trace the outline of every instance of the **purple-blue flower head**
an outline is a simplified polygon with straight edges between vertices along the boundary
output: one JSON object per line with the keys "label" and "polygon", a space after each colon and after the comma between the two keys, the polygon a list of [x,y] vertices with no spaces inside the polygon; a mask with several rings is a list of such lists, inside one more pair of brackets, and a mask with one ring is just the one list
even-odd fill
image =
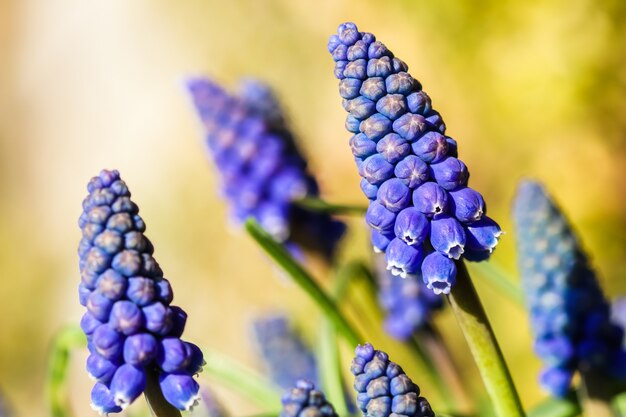
{"label": "purple-blue flower head", "polygon": [[[456,271],[452,259],[478,261],[487,259],[497,244],[502,232],[497,224],[486,216],[485,203],[481,194],[467,186],[469,175],[466,165],[458,158],[456,141],[445,134],[445,124],[419,82],[408,73],[408,66],[371,34],[359,31],[354,23],[343,23],[329,41],[328,48],[335,63],[335,74],[339,81],[339,90],[347,113],[346,126],[349,131],[356,133],[349,142],[362,180],[361,189],[371,203],[365,220],[373,228],[372,241],[375,251],[383,251],[387,254],[388,270],[403,277],[425,270],[429,273],[423,276],[424,282],[436,293],[448,293],[455,281]],[[438,253],[450,261],[435,257],[429,258],[429,264],[422,268],[422,260],[432,253]]]}
{"label": "purple-blue flower head", "polygon": [[281,399],[282,405],[282,409],[279,415],[281,417],[309,417],[313,416],[322,417],[338,417],[332,405],[326,399],[324,395],[321,391],[315,389],[315,385],[312,382],[304,380],[300,380],[295,383],[295,387],[286,392]]}
{"label": "purple-blue flower head", "polygon": [[[188,89],[205,131],[207,147],[221,177],[223,194],[231,207],[231,212],[236,222],[241,223],[251,216],[276,239],[320,252],[323,256],[332,259],[339,241],[345,230],[345,225],[326,214],[309,212],[297,205],[296,201],[306,197],[319,197],[319,188],[316,181],[307,169],[306,161],[298,148],[275,95],[267,85],[251,79],[245,80],[238,96],[229,93],[215,83],[205,78],[196,78],[188,81]],[[376,153],[376,144],[363,134],[355,136],[351,145],[360,159]],[[346,102],[346,107],[357,121],[375,108],[362,98],[358,101]],[[385,174],[378,165],[367,165],[373,176]]]}
{"label": "purple-blue flower head", "polygon": [[[169,403],[182,410],[189,410],[198,400],[198,386],[192,378],[200,369],[187,367],[192,358],[197,365],[204,363],[198,346],[180,340],[186,314],[178,307],[169,305],[173,297],[171,286],[154,258],[152,244],[144,235],[145,225],[138,213],[138,208],[130,199],[130,192],[117,171],[104,170],[89,182],[88,189],[89,195],[83,200],[83,212],[78,221],[84,236],[79,245],[81,281],[79,285],[79,301],[88,308],[81,321],[81,327],[87,336],[90,354],[87,360],[87,372],[97,381],[92,391],[92,408],[103,414],[119,412],[130,404],[144,391],[149,370],[156,369],[160,379],[167,381],[171,371],[192,380],[184,390],[161,384],[162,391]],[[184,360],[178,360],[178,343],[185,348]]]}
{"label": "purple-blue flower head", "polygon": [[[575,234],[564,215],[539,183],[526,180],[519,185],[513,211],[517,235],[518,261],[535,340],[535,351],[545,364],[539,380],[542,386],[554,396],[563,396],[567,392],[577,371],[592,371],[610,377],[626,377],[626,352],[622,349],[623,327],[611,321],[610,308]],[[468,233],[468,245],[487,248],[491,242],[483,236],[483,230],[494,226],[476,221],[474,230]]]}
{"label": "purple-blue flower head", "polygon": [[365,416],[387,417],[401,415],[409,417],[434,417],[435,415],[429,403],[425,398],[420,396],[420,389],[406,374],[400,366],[390,360],[388,355],[384,352],[375,350],[371,344],[359,345],[355,350],[355,357],[352,362],[351,371],[354,376],[354,388],[357,392],[357,404]]}

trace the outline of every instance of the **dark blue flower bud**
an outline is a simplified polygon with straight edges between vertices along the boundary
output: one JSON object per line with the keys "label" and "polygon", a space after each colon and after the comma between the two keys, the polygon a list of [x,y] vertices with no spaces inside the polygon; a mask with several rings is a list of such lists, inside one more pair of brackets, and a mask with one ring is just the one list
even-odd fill
{"label": "dark blue flower bud", "polygon": [[382,114],[391,120],[395,120],[399,117],[406,112],[406,104],[405,97],[400,94],[388,94],[377,101],[375,110]]}
{"label": "dark blue flower bud", "polygon": [[380,185],[377,196],[378,201],[386,208],[392,212],[396,213],[407,207],[411,201],[411,191],[407,185],[401,180],[397,178],[392,178],[385,181],[384,183]]}
{"label": "dark blue flower bud", "polygon": [[447,157],[442,161],[431,165],[432,175],[436,182],[443,188],[447,190],[452,190],[466,185],[468,178],[468,172],[464,163],[459,159],[452,157]]}
{"label": "dark blue flower bud", "polygon": [[130,250],[123,250],[114,257],[112,264],[113,268],[119,273],[127,277],[131,277],[140,273],[142,266],[141,257],[138,251]]}
{"label": "dark blue flower bud", "polygon": [[425,115],[431,111],[432,107],[431,101],[429,96],[425,92],[421,91],[416,92],[412,93],[407,96],[407,103],[409,111],[415,114]]}
{"label": "dark blue flower bud", "polygon": [[198,346],[194,344],[189,342],[185,342],[185,346],[187,351],[188,363],[185,369],[185,373],[191,375],[195,375],[201,372],[203,367],[206,363],[202,352]]}
{"label": "dark blue flower bud", "polygon": [[375,77],[373,78],[369,78],[363,81],[362,80],[362,85],[360,90],[360,94],[365,97],[371,100],[376,101],[385,96],[386,92],[385,81],[382,77]]}
{"label": "dark blue flower bud", "polygon": [[426,120],[420,115],[411,113],[407,113],[402,116],[393,122],[393,130],[401,136],[410,142],[413,142],[423,135],[426,130]]}
{"label": "dark blue flower bud", "polygon": [[155,287],[156,295],[159,299],[159,300],[165,304],[170,304],[173,299],[173,291],[171,287],[170,283],[167,279],[163,278],[155,282]]}
{"label": "dark blue flower bud", "polygon": [[135,277],[128,279],[128,286],[127,295],[128,299],[139,306],[144,306],[152,302],[155,297],[155,284],[153,279],[142,277]]}
{"label": "dark blue flower bud", "polygon": [[111,311],[113,307],[114,302],[97,291],[94,291],[88,296],[86,306],[88,311],[98,320],[104,322],[108,320]]}
{"label": "dark blue flower bud", "polygon": [[371,184],[364,178],[362,178],[360,183],[360,187],[366,197],[371,200],[375,200],[377,196],[378,189],[379,187],[375,185]]}
{"label": "dark blue flower bud", "polygon": [[459,259],[463,253],[466,242],[466,235],[462,225],[453,217],[443,215],[434,217],[431,223],[431,244],[434,249],[451,258],[455,259]]}
{"label": "dark blue flower bud", "polygon": [[503,233],[497,223],[487,216],[483,216],[480,220],[466,225],[465,228],[467,240],[467,247],[475,251],[486,251],[490,253],[494,250],[502,233]]}
{"label": "dark blue flower bud", "polygon": [[[485,210],[485,204],[482,195],[476,191],[468,187],[464,187],[450,192],[449,194],[451,198],[452,206],[451,210],[459,222],[468,223],[476,222],[481,219]],[[493,222],[496,227],[498,225]]]}
{"label": "dark blue flower bud", "polygon": [[443,120],[438,112],[431,110],[426,116],[426,121],[429,125],[429,129],[437,131],[442,134],[444,134],[446,130],[446,126]]}
{"label": "dark blue flower bud", "polygon": [[123,297],[126,291],[127,285],[127,279],[112,269],[107,269],[104,273],[100,275],[96,283],[96,291],[109,299],[115,301]]}
{"label": "dark blue flower bud", "polygon": [[444,159],[447,155],[447,151],[448,151],[446,139],[443,135],[437,132],[429,132],[425,134],[418,140],[412,144],[412,151],[425,162],[432,163],[437,163]]}
{"label": "dark blue flower bud", "polygon": [[352,99],[358,97],[362,85],[362,81],[357,79],[351,78],[345,78],[339,82],[339,87],[340,95],[345,99]]}
{"label": "dark blue flower bud", "polygon": [[124,364],[118,368],[113,377],[110,384],[110,391],[114,399],[115,403],[123,409],[127,407],[131,403],[144,391],[146,384],[146,374],[144,369],[128,364]]}
{"label": "dark blue flower bud", "polygon": [[379,185],[393,176],[394,166],[387,161],[381,154],[376,154],[369,157],[364,160],[360,170],[361,174],[370,184]]}
{"label": "dark blue flower bud", "polygon": [[94,332],[96,328],[104,323],[98,320],[87,310],[82,317],[80,322],[80,326],[84,333],[89,337]]}
{"label": "dark blue flower bud", "polygon": [[369,206],[365,218],[368,225],[373,229],[383,233],[388,232],[392,232],[393,230],[396,218],[396,214],[385,207],[379,201],[374,201]]}
{"label": "dark blue flower bud", "polygon": [[163,373],[160,377],[160,387],[164,397],[171,404],[178,409],[190,411],[198,404],[200,397],[198,393],[199,389],[199,385],[197,383],[191,376],[183,374],[173,374]]}
{"label": "dark blue flower bud", "polygon": [[159,351],[157,358],[157,362],[162,370],[169,373],[181,371],[189,364],[190,357],[189,356],[189,350],[186,348],[185,343],[178,338],[166,338],[161,341],[161,348]]}
{"label": "dark blue flower bud", "polygon": [[411,148],[408,142],[395,133],[389,133],[376,144],[375,151],[381,154],[389,163],[395,164],[409,154]]}
{"label": "dark blue flower bud", "polygon": [[138,333],[127,337],[124,343],[123,353],[124,361],[129,364],[139,366],[146,366],[156,358],[159,352],[160,347],[159,343],[154,336],[148,333]]}
{"label": "dark blue flower bud", "polygon": [[90,376],[95,380],[102,383],[107,384],[110,382],[114,374],[120,365],[120,362],[113,362],[106,359],[97,353],[94,352],[89,355],[87,359],[86,366],[87,371]]}
{"label": "dark blue flower bud", "polygon": [[78,287],[78,289],[79,301],[82,306],[86,306],[88,298],[92,292],[81,282]]}
{"label": "dark blue flower bud", "polygon": [[442,254],[440,252],[434,251],[425,257],[421,267],[422,277],[428,288],[432,290],[436,294],[449,294],[452,286],[456,283],[456,266],[453,260]]}
{"label": "dark blue flower bud", "polygon": [[126,335],[136,334],[144,325],[144,316],[140,308],[136,304],[131,301],[120,300],[115,303],[111,311],[109,323],[112,328]]}
{"label": "dark blue flower bud", "polygon": [[91,392],[91,408],[95,411],[102,415],[106,415],[109,413],[117,413],[122,411],[122,408],[116,404],[114,398],[109,389],[105,384],[98,382],[94,386]]}
{"label": "dark blue flower bud", "polygon": [[376,153],[377,143],[367,138],[363,133],[359,133],[359,134],[352,136],[349,143],[353,154],[356,157],[362,158],[366,158]]}
{"label": "dark blue flower bud", "polygon": [[364,133],[368,138],[372,140],[377,141],[383,137],[391,131],[392,126],[392,122],[386,117],[379,113],[377,113],[361,122],[360,127],[360,131]]}
{"label": "dark blue flower bud", "polygon": [[143,314],[145,317],[145,328],[154,333],[162,336],[168,334],[172,327],[172,313],[170,309],[160,302],[156,302],[142,308]]}
{"label": "dark blue flower bud", "polygon": [[371,229],[371,242],[373,246],[373,250],[376,252],[385,252],[390,242],[395,238],[395,233],[391,232],[384,233],[374,229]]}
{"label": "dark blue flower bud", "polygon": [[425,215],[413,207],[409,207],[398,213],[395,223],[394,230],[395,235],[409,245],[420,245],[425,241],[430,229],[430,224]]}
{"label": "dark blue flower bud", "polygon": [[449,197],[447,192],[439,185],[433,182],[426,182],[417,188],[413,193],[412,200],[413,198],[413,205],[420,211],[428,216],[432,216],[442,214],[447,211]]}
{"label": "dark blue flower bud", "polygon": [[457,141],[449,137],[446,137],[446,139],[448,150],[448,156],[458,158]]}
{"label": "dark blue flower bud", "polygon": [[420,396],[420,389],[411,380],[398,365],[390,361],[387,353],[375,350],[369,343],[363,346],[358,346],[355,352],[356,356],[353,360],[351,370],[355,377],[354,387],[357,392],[358,404],[365,416],[389,417],[398,415],[410,417],[434,417],[435,415],[426,399]]}
{"label": "dark blue flower bud", "polygon": [[186,323],[187,315],[180,307],[176,306],[170,306],[171,318],[172,325],[170,331],[166,334],[170,337],[180,337],[183,333]]}
{"label": "dark blue flower bud", "polygon": [[315,389],[315,385],[309,381],[301,380],[296,382],[296,386],[284,394],[281,399],[282,407],[279,417],[309,417],[313,416],[324,417],[337,417],[333,407],[326,399],[323,393]]}
{"label": "dark blue flower bud", "polygon": [[558,397],[563,397],[567,394],[573,378],[573,372],[566,368],[550,367],[544,369],[540,375],[539,380],[542,387],[552,395]]}
{"label": "dark blue flower bud", "polygon": [[417,187],[429,179],[430,174],[428,165],[415,155],[408,155],[398,162],[394,169],[394,173],[396,177],[403,181],[405,185],[412,189]]}
{"label": "dark blue flower bud", "polygon": [[394,238],[389,244],[385,252],[387,264],[387,269],[390,270],[393,275],[398,275],[405,279],[409,275],[415,274],[419,271],[421,263],[423,259],[424,251],[421,246],[408,246],[405,242],[398,238]]}

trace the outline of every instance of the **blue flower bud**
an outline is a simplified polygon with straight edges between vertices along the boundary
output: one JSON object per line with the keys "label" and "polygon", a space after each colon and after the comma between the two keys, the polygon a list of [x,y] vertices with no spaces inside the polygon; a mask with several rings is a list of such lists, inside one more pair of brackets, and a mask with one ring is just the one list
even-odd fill
{"label": "blue flower bud", "polygon": [[412,144],[412,151],[425,162],[432,163],[436,163],[442,161],[447,155],[448,148],[446,138],[440,133],[431,131],[426,133],[418,140]]}
{"label": "blue flower bud", "polygon": [[350,22],[348,22],[340,25],[338,29],[338,37],[341,43],[345,45],[353,45],[356,41],[360,39],[361,35],[358,30],[355,24]]}
{"label": "blue flower bud", "polygon": [[118,368],[113,377],[110,384],[110,391],[114,399],[116,405],[120,406],[123,410],[131,403],[144,391],[146,384],[146,374],[144,369],[128,364],[124,364]]}
{"label": "blue flower bud", "polygon": [[180,337],[183,333],[186,323],[187,315],[180,307],[176,306],[171,306],[170,309],[171,315],[170,313],[172,325],[170,331],[166,334],[170,337]]}
{"label": "blue flower bud", "polygon": [[429,169],[428,165],[415,155],[408,155],[398,162],[395,167],[394,172],[395,176],[401,180],[402,180],[405,185],[412,189],[417,187],[429,179]]}
{"label": "blue flower bud", "polygon": [[367,224],[375,230],[383,233],[388,232],[392,232],[393,230],[396,218],[396,214],[385,207],[377,201],[373,201],[369,206],[365,217]]}
{"label": "blue flower bud", "polygon": [[468,176],[468,172],[464,163],[458,159],[453,157],[447,157],[442,161],[431,165],[432,175],[436,182],[443,188],[450,191],[465,185],[467,184]]}
{"label": "blue flower bud", "polygon": [[128,279],[128,285],[127,296],[129,300],[139,306],[144,306],[152,302],[155,297],[155,284],[152,279],[143,277],[134,277]]}
{"label": "blue flower bud", "polygon": [[88,311],[98,320],[104,322],[108,320],[110,312],[111,312],[114,302],[108,298],[96,291],[94,291],[88,296],[86,306]]}
{"label": "blue flower bud", "polygon": [[79,302],[82,306],[86,306],[87,304],[88,297],[90,296],[91,292],[83,283],[80,283],[78,287]]}
{"label": "blue flower bud", "polygon": [[389,417],[399,415],[410,417],[434,417],[435,415],[426,399],[420,396],[420,389],[411,380],[398,365],[391,361],[386,353],[376,350],[369,343],[363,346],[358,346],[355,352],[356,356],[352,363],[351,371],[355,376],[354,388],[357,392],[358,405],[363,413],[368,416]]}
{"label": "blue flower bud", "polygon": [[455,218],[445,215],[434,217],[431,223],[431,244],[434,249],[451,258],[455,259],[459,259],[463,253],[466,242],[466,235],[462,225]]}
{"label": "blue flower bud", "polygon": [[358,134],[353,136],[350,140],[350,145],[353,155],[360,158],[366,158],[376,153],[377,151],[377,143],[367,138],[362,132]]}
{"label": "blue flower bud", "polygon": [[114,374],[118,368],[120,364],[119,362],[113,362],[106,359],[97,353],[94,352],[89,355],[87,359],[86,366],[87,371],[90,376],[94,379],[101,383],[108,384],[111,380]]}
{"label": "blue flower bud", "polygon": [[[399,117],[406,112],[406,104],[405,97],[401,94],[388,94],[376,102],[375,110],[382,114],[391,120],[395,120]],[[389,79],[390,77],[386,78]]]}
{"label": "blue flower bud", "polygon": [[385,252],[390,242],[395,238],[395,234],[390,232],[384,233],[378,231],[372,228],[371,233],[371,242],[373,246],[373,250],[376,252]]}
{"label": "blue flower bud", "polygon": [[94,245],[98,247],[108,254],[117,253],[121,248],[123,244],[123,240],[121,234],[113,230],[106,230],[96,236],[94,240]]}
{"label": "blue flower bud", "polygon": [[448,156],[458,158],[458,149],[456,140],[453,139],[449,137],[446,137],[446,139],[448,150]]}
{"label": "blue flower bud", "polygon": [[172,313],[170,309],[160,302],[156,302],[142,308],[143,313],[145,317],[145,328],[149,331],[162,336],[167,334],[172,328]]}
{"label": "blue flower bud", "polygon": [[387,264],[387,269],[390,270],[393,275],[398,275],[405,279],[409,275],[415,274],[419,271],[421,263],[423,259],[424,252],[422,246],[410,246],[398,238],[394,238],[389,244],[385,252]]}
{"label": "blue flower bud", "polygon": [[391,60],[388,56],[382,56],[384,57],[370,59],[366,64],[366,77],[380,77],[385,78],[393,72],[393,68]]}
{"label": "blue flower bud", "polygon": [[376,110],[376,103],[362,96],[360,96],[354,99],[346,101],[346,103],[344,107],[351,115],[360,120],[364,120],[374,114]]}
{"label": "blue flower bud", "polygon": [[335,77],[341,80],[345,78],[344,73],[344,71],[347,65],[348,61],[337,61],[335,66],[334,73]]}
{"label": "blue flower bud", "polygon": [[360,171],[362,175],[370,184],[379,185],[392,177],[394,170],[394,166],[385,160],[385,159],[381,154],[376,154],[369,157],[364,160]]}
{"label": "blue flower bud", "polygon": [[490,253],[494,250],[502,233],[501,229],[497,223],[487,216],[483,216],[480,220],[466,225],[465,227],[467,239],[467,247],[475,251],[487,251]]}
{"label": "blue flower bud", "polygon": [[124,343],[123,353],[124,361],[129,364],[139,366],[146,366],[156,358],[159,352],[160,347],[159,343],[154,336],[148,333],[138,333],[127,337]]}
{"label": "blue flower bud", "polygon": [[372,140],[377,141],[383,137],[390,132],[392,127],[392,123],[390,119],[379,113],[375,113],[375,114],[361,122],[359,127],[360,131],[364,133],[368,138]]}
{"label": "blue flower bud", "polygon": [[98,382],[94,386],[91,392],[91,408],[95,411],[102,415],[106,415],[109,413],[117,413],[122,411],[122,408],[116,404],[114,398],[109,389],[105,384]]}
{"label": "blue flower bud", "polygon": [[408,142],[395,133],[389,133],[375,145],[375,150],[372,154],[376,152],[382,155],[386,160],[392,164],[395,164],[409,154],[411,148]]}
{"label": "blue flower bud", "polygon": [[353,78],[363,80],[367,77],[367,61],[363,59],[358,60],[349,62],[348,61],[343,72],[343,77]]}
{"label": "blue flower bud", "polygon": [[557,367],[550,367],[543,370],[539,377],[540,385],[547,391],[554,396],[559,397],[564,397],[568,391],[573,377],[573,373],[571,370]]}
{"label": "blue flower bud", "polygon": [[419,91],[412,93],[407,96],[407,102],[408,108],[412,113],[417,114],[424,115],[430,112],[432,108],[430,97],[423,91]]}
{"label": "blue flower bud", "polygon": [[103,324],[95,329],[92,335],[93,344],[96,352],[106,359],[113,361],[118,360],[122,357],[123,346],[125,338],[124,335],[116,331],[108,324]]}
{"label": "blue flower bud", "polygon": [[326,417],[338,417],[332,405],[326,399],[323,393],[315,389],[315,385],[309,381],[301,380],[296,382],[296,386],[284,394],[281,399],[282,407],[279,417],[309,417],[313,416]]}
{"label": "blue flower bud", "polygon": [[386,92],[385,81],[382,77],[375,77],[373,78],[369,78],[363,81],[362,80],[362,85],[360,90],[360,94],[365,97],[373,101],[377,101],[381,98],[385,96]]}
{"label": "blue flower bud", "polygon": [[362,178],[360,183],[360,187],[366,197],[371,200],[375,200],[377,196],[377,194],[379,187],[375,185],[371,184],[364,178]]}
{"label": "blue flower bud", "polygon": [[189,342],[185,342],[185,347],[187,351],[188,363],[185,369],[185,373],[191,375],[195,375],[201,372],[203,367],[206,363],[202,352],[198,346],[194,344]]}
{"label": "blue flower bud", "polygon": [[430,289],[436,294],[449,294],[452,286],[456,283],[456,264],[449,258],[436,251],[434,251],[425,257],[421,267],[423,279],[429,289]]}
{"label": "blue flower bud", "polygon": [[190,411],[198,404],[200,397],[198,393],[199,389],[199,386],[192,376],[183,374],[172,374],[165,373],[161,374],[159,384],[164,397],[171,404],[178,409]]}
{"label": "blue flower bud", "polygon": [[358,96],[362,85],[362,81],[357,79],[351,78],[345,78],[340,81],[339,85],[340,95],[345,99],[352,99]]}
{"label": "blue flower bud", "polygon": [[341,45],[337,45],[337,46],[332,52],[333,59],[336,61],[346,60],[347,58],[347,47],[344,45],[339,44]]}
{"label": "blue flower bud", "polygon": [[124,296],[128,284],[126,279],[121,275],[112,269],[109,269],[102,273],[96,282],[96,289],[98,293],[111,300],[114,301],[118,300]]}
{"label": "blue flower bud", "polygon": [[373,59],[380,58],[384,56],[390,56],[391,54],[390,52],[384,44],[378,41],[375,41],[370,44],[368,48],[368,57],[369,59]]}
{"label": "blue flower bud", "polygon": [[420,115],[411,113],[407,113],[402,116],[393,122],[393,130],[408,141],[413,142],[423,135],[426,130],[426,120]]}
{"label": "blue flower bud", "polygon": [[161,341],[161,348],[159,351],[157,358],[157,362],[162,370],[170,373],[179,371],[185,368],[189,363],[189,352],[185,345],[185,343],[178,338],[166,338]]}
{"label": "blue flower bud", "polygon": [[136,251],[132,250],[125,250],[117,254],[113,259],[112,266],[117,272],[127,277],[131,277],[140,273],[142,267],[141,258],[140,254]]}
{"label": "blue flower bud", "polygon": [[398,213],[395,223],[394,229],[394,233],[408,245],[420,245],[425,241],[430,229],[430,224],[425,215],[413,207],[409,207],[404,209]]}
{"label": "blue flower bud", "polygon": [[98,320],[87,310],[82,317],[80,322],[80,326],[84,333],[89,337],[94,332],[96,328],[104,323]]}
{"label": "blue flower bud", "polygon": [[388,94],[398,94],[404,96],[408,95],[413,91],[415,84],[415,80],[408,73],[404,72],[398,72],[400,73],[393,74],[387,77],[385,81]]}
{"label": "blue flower bud", "polygon": [[413,198],[413,205],[420,211],[428,216],[432,216],[446,213],[448,205],[448,193],[439,185],[433,182],[426,182],[417,188],[413,193],[412,200]]}
{"label": "blue flower bud", "polygon": [[359,40],[347,49],[346,59],[350,61],[354,61],[358,59],[363,59],[367,58],[367,54],[368,46],[366,43],[361,40]]}
{"label": "blue flower bud", "polygon": [[135,334],[137,332],[144,326],[144,316],[140,308],[134,303],[132,301],[120,300],[115,303],[111,311],[109,322],[110,326],[115,330],[127,335]]}
{"label": "blue flower bud", "polygon": [[410,203],[411,199],[411,190],[405,185],[403,181],[397,178],[391,178],[380,185],[377,196],[378,201],[386,208],[391,211],[396,213],[407,207]]}
{"label": "blue flower bud", "polygon": [[459,222],[468,223],[475,222],[481,219],[485,210],[485,204],[482,195],[476,191],[468,187],[464,187],[450,192],[449,194],[451,198],[452,206],[451,210]]}

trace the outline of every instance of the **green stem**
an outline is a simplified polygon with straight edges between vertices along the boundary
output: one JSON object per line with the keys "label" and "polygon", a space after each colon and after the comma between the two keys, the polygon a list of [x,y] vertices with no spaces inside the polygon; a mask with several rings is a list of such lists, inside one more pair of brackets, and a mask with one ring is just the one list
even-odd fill
{"label": "green stem", "polygon": [[533,408],[528,413],[528,417],[576,417],[580,415],[581,409],[577,399],[576,392],[571,391],[563,398],[548,398]]}
{"label": "green stem", "polygon": [[613,405],[614,407],[617,411],[619,416],[622,417],[626,417],[626,393],[621,393],[616,396],[613,400]]}
{"label": "green stem", "polygon": [[158,375],[155,369],[147,369],[147,381],[144,395],[150,411],[153,417],[181,417],[180,411],[171,405],[164,397],[161,390],[158,379]]}
{"label": "green stem", "polygon": [[583,409],[583,415],[586,417],[614,417],[615,415],[610,405],[611,390],[606,381],[607,377],[592,371],[583,371],[581,374],[581,382],[578,390],[579,400]]}
{"label": "green stem", "polygon": [[353,205],[346,205],[329,203],[321,199],[313,197],[306,197],[296,201],[295,204],[309,211],[321,213],[336,214],[359,215],[363,215],[366,211],[368,207]]}
{"label": "green stem", "polygon": [[48,405],[50,412],[53,417],[70,417],[72,414],[68,396],[69,390],[68,372],[71,352],[77,348],[82,348],[86,346],[86,337],[80,328],[76,326],[67,326],[58,331],[52,342],[51,348],[48,359],[48,366],[46,382],[46,394]]}
{"label": "green stem", "polygon": [[457,282],[448,297],[449,302],[468,344],[493,404],[497,415],[501,417],[520,417],[524,415],[520,400],[492,329],[474,286],[463,262],[459,261],[457,265]]}
{"label": "green stem", "polygon": [[523,293],[520,287],[515,283],[511,279],[502,267],[491,261],[472,263],[469,269],[472,269],[478,272],[476,275],[481,278],[501,294],[517,304],[518,306],[525,307]]}
{"label": "green stem", "polygon": [[280,407],[280,389],[252,370],[227,356],[220,353],[203,348],[203,352],[206,363],[203,369],[208,376],[239,392],[254,402],[260,407],[270,411],[278,410]]}
{"label": "green stem", "polygon": [[353,347],[363,342],[362,338],[342,314],[335,303],[321,287],[316,282],[308,272],[298,263],[293,258],[285,248],[271,237],[257,222],[252,219],[248,219],[245,224],[245,228],[251,236],[277,264],[281,266],[285,271],[312,299],[316,303],[323,313],[333,324],[336,328],[348,342]]}

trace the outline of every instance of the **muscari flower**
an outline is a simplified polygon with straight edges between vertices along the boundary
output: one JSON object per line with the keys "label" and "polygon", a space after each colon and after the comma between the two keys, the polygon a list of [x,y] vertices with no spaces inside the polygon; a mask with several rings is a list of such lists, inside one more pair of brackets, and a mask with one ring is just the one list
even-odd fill
{"label": "muscari flower", "polygon": [[352,22],[339,25],[338,33],[330,37],[328,48],[335,62],[335,76],[340,80],[339,87],[344,109],[349,113],[346,120],[346,129],[354,134],[349,142],[361,178],[361,189],[371,202],[365,219],[372,229],[372,243],[376,251],[385,252],[387,267],[393,274],[402,276],[420,275],[429,288],[437,294],[448,294],[456,279],[456,267],[453,260],[465,259],[475,261],[487,259],[495,247],[501,234],[499,226],[485,214],[486,208],[482,195],[467,186],[469,173],[464,163],[458,158],[456,141],[445,135],[445,124],[419,82],[408,73],[408,67],[370,33],[360,32]]}
{"label": "muscari flower", "polygon": [[554,396],[563,396],[569,388],[575,372],[595,371],[614,376],[624,376],[626,359],[621,347],[623,329],[610,321],[610,309],[588,260],[567,220],[539,183],[525,180],[519,185],[513,211],[517,234],[518,260],[535,340],[534,349],[545,365],[540,377],[540,384]]}
{"label": "muscari flower", "polygon": [[422,417],[434,417],[435,415],[429,403],[425,398],[420,396],[420,389],[405,373],[400,366],[390,360],[385,352],[375,350],[371,344],[359,345],[355,350],[355,357],[352,362],[351,371],[355,377],[354,388],[357,392],[357,405],[366,417],[388,417],[393,416]]}
{"label": "muscari flower", "polygon": [[79,246],[81,281],[79,288],[80,303],[88,309],[81,319],[81,326],[87,337],[90,355],[87,360],[87,371],[96,382],[91,395],[92,407],[102,414],[119,412],[135,400],[145,390],[147,374],[157,372],[164,398],[177,409],[188,410],[197,403],[199,386],[192,377],[200,371],[204,362],[202,353],[196,345],[180,340],[188,315],[179,307],[170,305],[173,299],[172,288],[153,256],[153,245],[144,234],[145,225],[127,187],[117,171],[103,170],[88,183],[88,195],[83,202],[83,212],[78,221],[83,234]]}
{"label": "muscari flower", "polygon": [[253,324],[253,333],[262,356],[268,368],[272,381],[284,389],[291,388],[297,381],[303,379],[317,385],[318,377],[317,365],[313,353],[306,345],[298,333],[292,329],[286,317],[281,314],[257,318]]}
{"label": "muscari flower", "polygon": [[282,408],[279,417],[309,417],[313,416],[320,417],[338,417],[332,405],[326,399],[324,395],[321,391],[315,389],[315,385],[308,381],[304,380],[300,380],[296,382],[295,388],[291,389],[283,395],[281,400],[282,404]]}
{"label": "muscari flower", "polygon": [[294,203],[301,198],[319,196],[318,184],[308,171],[306,162],[296,145],[293,134],[289,130],[277,100],[271,90],[264,84],[250,80],[244,82],[239,96],[231,95],[215,83],[205,78],[194,78],[187,83],[198,114],[205,128],[206,144],[221,177],[223,193],[228,201],[235,221],[239,223],[250,217],[255,218],[275,239],[315,250],[331,260],[338,242],[345,230],[345,225],[326,214],[309,212]]}

